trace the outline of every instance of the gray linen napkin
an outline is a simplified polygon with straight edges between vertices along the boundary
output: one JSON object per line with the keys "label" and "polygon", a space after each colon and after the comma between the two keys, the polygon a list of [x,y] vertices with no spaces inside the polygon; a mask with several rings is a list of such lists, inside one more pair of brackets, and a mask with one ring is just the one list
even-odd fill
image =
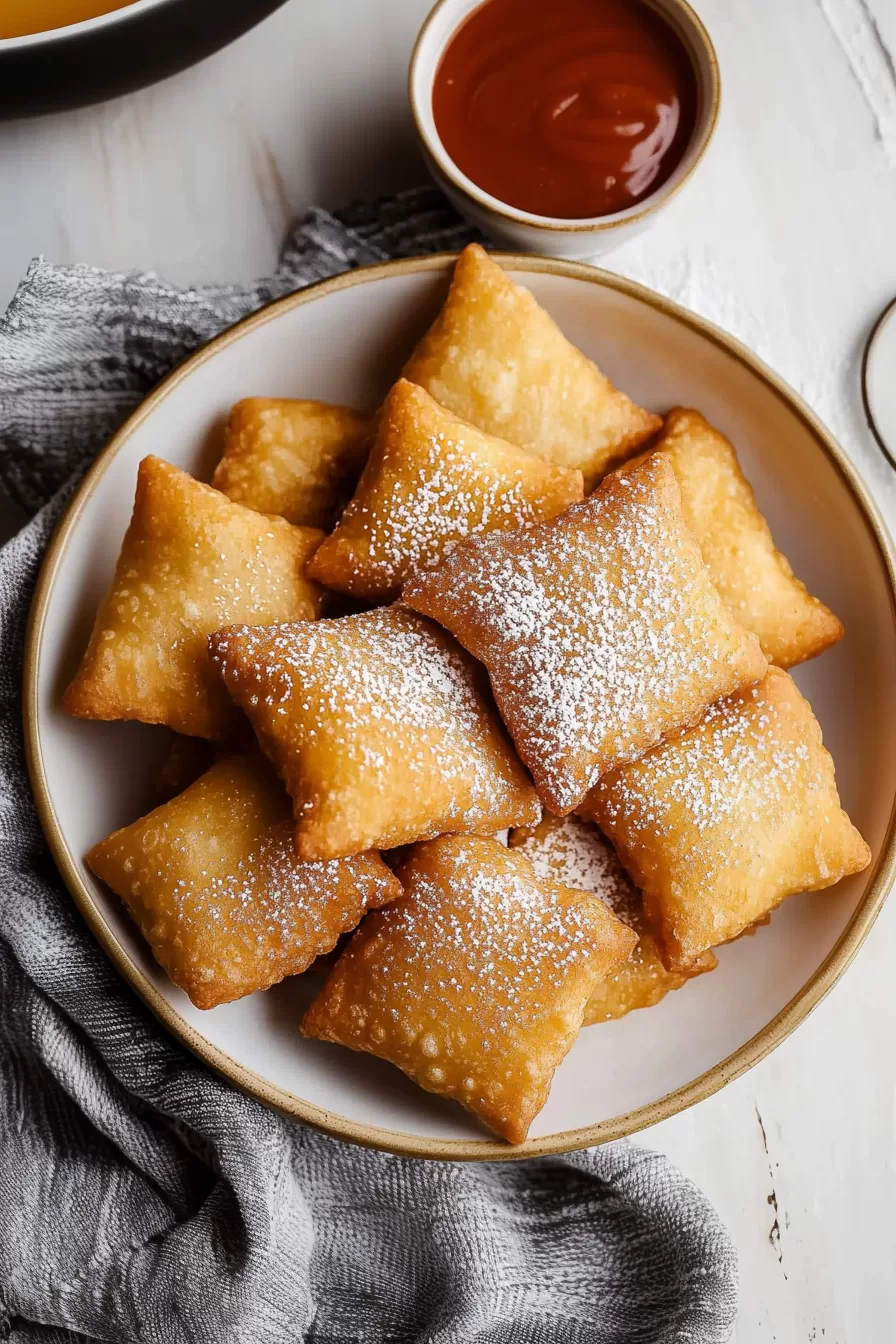
{"label": "gray linen napkin", "polygon": [[171,1040],[121,981],[83,924],[48,856],[27,785],[20,725],[21,653],[29,599],[48,535],[81,469],[152,384],[197,344],[268,299],[357,264],[459,246],[470,235],[434,191],[423,190],[333,216],[316,210],[290,239],[274,277],[247,289],[175,290],[150,275],[118,275],[34,262],[0,326],[0,481],[34,518],[0,554],[0,1184],[0,1339],[43,1344],[105,1339],[120,1344],[250,1344],[426,1341],[431,1344],[663,1344],[678,1339],[710,1344],[730,1339],[736,1308],[736,1258],[726,1232],[704,1197],[661,1157],[627,1144],[523,1163],[470,1165],[405,1160],[347,1146],[292,1122],[234,1090]]}

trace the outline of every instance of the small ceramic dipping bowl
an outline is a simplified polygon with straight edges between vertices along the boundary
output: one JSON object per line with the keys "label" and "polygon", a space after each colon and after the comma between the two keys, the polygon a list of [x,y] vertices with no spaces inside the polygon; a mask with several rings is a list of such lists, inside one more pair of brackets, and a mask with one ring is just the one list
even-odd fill
{"label": "small ceramic dipping bowl", "polygon": [[460,213],[499,244],[513,250],[585,261],[614,248],[646,228],[698,167],[712,137],[719,113],[721,93],[719,69],[715,49],[700,19],[684,0],[645,0],[669,25],[679,37],[691,61],[696,78],[697,104],[694,128],[684,154],[669,177],[655,191],[627,209],[590,218],[572,219],[536,214],[508,204],[480,187],[458,167],[446,150],[438,133],[433,108],[433,87],[440,62],[454,34],[484,0],[439,0],[425,21],[412,52],[409,70],[409,100],[429,172]]}
{"label": "small ceramic dipping bowl", "polygon": [[19,37],[0,38],[0,119],[54,111],[101,101],[137,89],[179,71],[222,48],[282,5],[285,0],[137,0],[91,19]]}

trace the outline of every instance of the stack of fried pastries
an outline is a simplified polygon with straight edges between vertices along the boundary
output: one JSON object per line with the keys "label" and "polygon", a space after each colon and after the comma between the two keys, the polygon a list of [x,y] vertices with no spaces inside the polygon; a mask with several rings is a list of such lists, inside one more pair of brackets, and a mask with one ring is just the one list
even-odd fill
{"label": "stack of fried pastries", "polygon": [[158,781],[158,807],[93,847],[86,863],[122,900],[171,980],[200,1008],[212,1008],[308,970],[328,973],[300,1026],[305,1035],[381,1056],[427,1089],[459,1102],[510,1143],[522,1142],[580,1028],[650,1006],[718,964],[714,949],[756,928],[788,895],[825,888],[868,865],[870,852],[842,809],[817,720],[786,670],[841,639],[841,622],[802,584],[775,545],[731,444],[695,410],[674,409],[664,419],[639,407],[568,341],[532,297],[474,244],[462,253],[444,306],[375,416],[307,400],[250,397],[233,408],[212,487],[153,457],[141,463],[133,513],[112,584],[64,703],[75,716],[161,724],[177,733]]}

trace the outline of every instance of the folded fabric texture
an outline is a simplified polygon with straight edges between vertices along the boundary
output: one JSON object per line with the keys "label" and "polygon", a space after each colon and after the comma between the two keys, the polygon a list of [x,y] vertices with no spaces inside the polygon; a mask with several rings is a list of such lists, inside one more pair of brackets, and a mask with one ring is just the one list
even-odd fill
{"label": "folded fabric texture", "polygon": [[27,783],[21,728],[21,658],[30,596],[49,533],[82,470],[151,386],[199,343],[268,300],[358,264],[459,247],[472,236],[437,193],[424,189],[333,215],[315,210],[290,238],[274,276],[247,288],[175,289],[150,276],[33,263],[0,326],[0,483],[34,518],[0,554],[0,1140],[0,1338],[23,1344],[71,1344],[88,1339],[140,1344],[418,1341],[489,1344],[664,1344],[677,1339],[709,1344],[730,1339],[736,1308],[736,1258],[727,1234],[706,1198],[662,1157],[626,1143],[529,1162],[462,1165],[409,1160],[345,1145],[270,1111],[219,1078],[170,1038],[124,984],[83,923],[48,855]]}

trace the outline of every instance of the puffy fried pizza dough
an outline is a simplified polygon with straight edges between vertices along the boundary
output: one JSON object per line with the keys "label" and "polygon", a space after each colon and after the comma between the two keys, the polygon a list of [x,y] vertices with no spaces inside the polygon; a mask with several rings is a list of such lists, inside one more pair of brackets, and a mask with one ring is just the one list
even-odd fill
{"label": "puffy fried pizza dough", "polygon": [[333,858],[371,848],[389,848],[448,832],[493,832],[507,825],[533,822],[540,814],[534,790],[482,693],[481,671],[442,630],[404,607],[390,607],[339,619],[266,628],[234,627],[211,637],[212,656],[235,700],[246,712],[265,751],[275,763],[295,803],[298,854],[305,860]]}
{"label": "puffy fried pizza dough", "polygon": [[415,575],[404,588],[404,602],[445,625],[487,667],[501,714],[547,808],[561,814],[572,811],[604,772],[643,753],[670,731],[695,721],[712,700],[763,677],[767,664],[755,636],[740,628],[714,588],[694,536],[684,522],[675,475],[667,459],[655,454],[629,473],[610,476],[594,494],[549,523],[459,543],[437,569]]}
{"label": "puffy fried pizza dough", "polygon": [[561,467],[581,470],[589,489],[608,468],[626,457],[661,428],[661,419],[637,406],[567,339],[529,291],[517,284],[475,243],[461,252],[445,305],[404,368],[404,377],[424,387],[438,402],[462,418]]}
{"label": "puffy fried pizza dough", "polygon": [[715,956],[708,951],[693,968],[683,971],[667,970],[663,964],[658,940],[644,912],[642,896],[627,875],[608,840],[592,824],[574,815],[565,818],[545,817],[537,827],[513,829],[508,844],[526,855],[538,878],[590,893],[601,899],[617,919],[638,934],[637,943],[629,959],[615,968],[594,990],[585,1008],[584,1026],[622,1017],[633,1010],[655,1005],[671,991],[678,989],[694,976],[716,968]]}
{"label": "puffy fried pizza dough", "polygon": [[416,846],[400,872],[405,898],[367,919],[351,941],[302,1021],[303,1034],[372,1053],[397,1065],[425,1089],[456,1099],[512,1144],[522,1142],[548,1094],[553,1074],[575,1040],[589,995],[629,954],[637,938],[595,898],[536,877],[527,859],[490,838],[455,835]]}
{"label": "puffy fried pizza dough", "polygon": [[224,435],[224,452],[211,483],[231,499],[261,513],[279,513],[287,522],[309,527],[331,528],[350,497],[361,473],[371,437],[372,419],[346,406],[330,406],[328,402],[309,402],[283,396],[248,396],[232,408]]}
{"label": "puffy fried pizza dough", "polygon": [[257,752],[220,761],[176,798],[97,845],[86,858],[90,869],[122,898],[163,968],[198,1008],[209,1008],[264,988],[306,969],[317,956],[333,948],[341,934],[355,928],[368,908],[383,905],[401,894],[400,884],[374,851],[327,863],[301,863],[296,856],[290,801],[268,762]]}
{"label": "puffy fried pizza dough", "polygon": [[809,706],[787,673],[772,667],[760,685],[740,692],[710,707],[700,725],[662,744],[638,761],[604,777],[590,796],[586,808],[611,838],[631,876],[644,893],[646,913],[660,933],[667,967],[690,968],[706,949],[734,939],[794,893],[824,888],[868,866],[870,850],[839,805],[832,760],[822,744],[821,730]]}
{"label": "puffy fried pizza dough", "polygon": [[452,543],[476,533],[504,530],[553,517],[583,495],[582,473],[555,467],[514,446],[468,425],[437,404],[422,388],[402,379],[393,387],[380,413],[376,438],[356,493],[335,529],[310,560],[307,573],[330,588],[377,603],[398,598],[403,581],[416,569],[431,567]]}
{"label": "puffy fried pizza dough", "polygon": [[111,589],[100,606],[88,648],[63,701],[71,714],[92,719],[131,719],[166,724],[182,734],[224,739],[234,726],[233,707],[207,657],[207,634],[235,621],[269,622],[317,618],[322,590],[304,576],[304,565],[324,535],[318,530],[291,526],[281,519],[263,516],[236,503],[159,458],[149,457],[140,463],[134,509],[122,546]]}
{"label": "puffy fried pizza dough", "polygon": [[776,549],[768,524],[757,506],[753,489],[741,471],[734,447],[696,411],[679,408],[669,413],[658,445],[669,457],[680,485],[684,515],[697,537],[715,585],[740,622],[758,636],[768,661],[785,669],[817,655],[843,637],[843,627],[837,617],[796,578],[786,557]]}
{"label": "puffy fried pizza dough", "polygon": [[213,477],[213,485],[234,501],[261,512],[280,515],[293,524],[330,529],[355,486],[363,466],[369,442],[371,421],[350,408],[309,400],[253,397],[241,401],[232,408],[225,432],[224,452]]}

